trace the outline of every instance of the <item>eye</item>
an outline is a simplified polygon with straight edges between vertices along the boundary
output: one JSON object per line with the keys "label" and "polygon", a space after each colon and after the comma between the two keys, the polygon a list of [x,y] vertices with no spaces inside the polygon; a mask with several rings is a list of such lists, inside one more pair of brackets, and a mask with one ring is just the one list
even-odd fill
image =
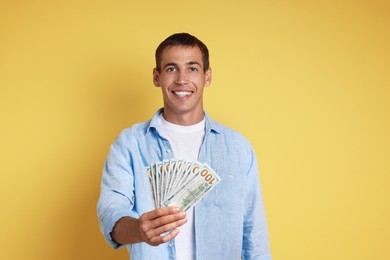
{"label": "eye", "polygon": [[172,67],[168,67],[166,70],[167,72],[171,72],[176,71],[176,68]]}
{"label": "eye", "polygon": [[195,72],[198,71],[198,68],[194,67],[190,67],[189,69],[191,72]]}

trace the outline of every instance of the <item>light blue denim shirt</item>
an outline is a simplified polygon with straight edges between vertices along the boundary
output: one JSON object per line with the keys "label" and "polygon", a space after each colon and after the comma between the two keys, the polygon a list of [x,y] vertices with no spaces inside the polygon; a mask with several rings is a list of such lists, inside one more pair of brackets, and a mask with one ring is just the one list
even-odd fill
{"label": "light blue denim shirt", "polygon": [[[198,161],[208,163],[221,177],[221,182],[202,199],[195,207],[196,260],[208,260],[253,259],[270,260],[271,256],[264,208],[258,174],[257,163],[254,152],[249,142],[238,133],[214,121],[205,112],[205,136],[200,151]],[[115,224],[121,217],[128,216],[137,218],[144,213],[153,210],[154,206],[145,167],[155,162],[174,157],[170,143],[157,132],[156,128],[158,115],[162,112],[161,108],[151,120],[133,126],[122,131],[110,148],[103,171],[100,196],[97,209],[100,226],[105,239],[115,248],[123,246],[116,243],[112,239],[110,234]],[[142,242],[126,246],[132,260],[160,260],[175,259],[175,239],[155,247]]]}

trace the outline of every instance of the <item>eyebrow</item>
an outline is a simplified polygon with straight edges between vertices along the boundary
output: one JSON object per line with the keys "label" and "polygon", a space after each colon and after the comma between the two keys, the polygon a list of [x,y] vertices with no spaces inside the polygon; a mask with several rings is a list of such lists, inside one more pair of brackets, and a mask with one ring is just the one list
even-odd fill
{"label": "eyebrow", "polygon": [[199,62],[195,61],[191,61],[185,64],[188,65],[199,65],[201,68],[201,64]]}
{"label": "eyebrow", "polygon": [[168,63],[164,65],[164,68],[172,66],[176,67],[177,65],[177,63]]}
{"label": "eyebrow", "polygon": [[[187,65],[197,65],[201,67],[202,67],[200,63],[196,61],[190,61],[184,64]],[[178,65],[177,63],[171,62],[173,63],[168,63],[163,67],[165,68],[171,66],[177,67]]]}

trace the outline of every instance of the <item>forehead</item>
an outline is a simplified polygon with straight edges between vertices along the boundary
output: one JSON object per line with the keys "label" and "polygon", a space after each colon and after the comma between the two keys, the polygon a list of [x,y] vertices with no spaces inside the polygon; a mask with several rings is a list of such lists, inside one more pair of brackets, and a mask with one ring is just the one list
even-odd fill
{"label": "forehead", "polygon": [[161,66],[165,66],[163,65],[173,63],[180,65],[183,64],[187,64],[192,62],[196,62],[198,63],[203,67],[202,53],[198,46],[182,46],[178,45],[180,46],[169,46],[164,49],[161,54]]}

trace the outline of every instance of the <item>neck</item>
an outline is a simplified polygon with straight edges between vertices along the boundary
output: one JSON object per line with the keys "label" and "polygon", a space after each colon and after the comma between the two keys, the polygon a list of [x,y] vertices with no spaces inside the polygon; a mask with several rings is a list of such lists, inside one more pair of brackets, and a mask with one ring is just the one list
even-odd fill
{"label": "neck", "polygon": [[200,122],[204,119],[204,114],[202,109],[200,112],[194,113],[181,113],[183,114],[172,113],[171,114],[169,110],[164,109],[163,114],[164,119],[169,122],[178,125],[187,126],[196,124]]}

